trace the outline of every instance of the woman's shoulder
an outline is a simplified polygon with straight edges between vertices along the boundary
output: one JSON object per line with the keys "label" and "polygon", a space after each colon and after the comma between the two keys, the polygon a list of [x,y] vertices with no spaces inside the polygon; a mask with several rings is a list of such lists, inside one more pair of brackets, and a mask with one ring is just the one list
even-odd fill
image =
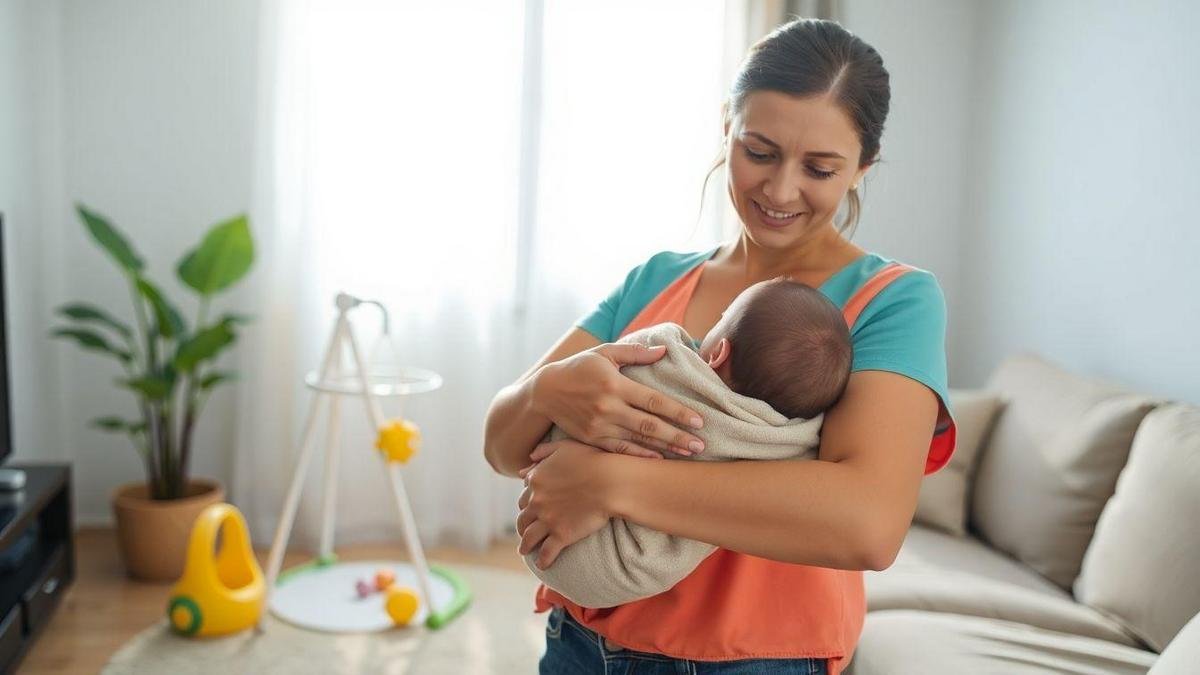
{"label": "woman's shoulder", "polygon": [[837,273],[824,285],[823,290],[837,305],[842,306],[856,293],[881,272],[892,265],[899,265],[908,269],[905,273],[888,283],[877,297],[880,304],[889,304],[913,298],[937,299],[942,297],[941,286],[935,274],[929,270],[873,252],[868,252]]}
{"label": "woman's shoulder", "polygon": [[613,342],[626,325],[648,304],[675,281],[710,257],[718,249],[714,248],[706,251],[681,252],[677,251],[662,251],[654,254],[628,271],[623,281],[589,314],[577,322],[578,326],[605,342]]}
{"label": "woman's shoulder", "polygon": [[945,402],[948,394],[945,347],[947,320],[945,296],[937,277],[932,271],[871,252],[870,259],[861,260],[861,268],[854,276],[852,294],[892,263],[900,263],[909,269],[886,285],[862,310],[851,331],[854,348],[853,370],[886,370],[903,374],[926,384]]}

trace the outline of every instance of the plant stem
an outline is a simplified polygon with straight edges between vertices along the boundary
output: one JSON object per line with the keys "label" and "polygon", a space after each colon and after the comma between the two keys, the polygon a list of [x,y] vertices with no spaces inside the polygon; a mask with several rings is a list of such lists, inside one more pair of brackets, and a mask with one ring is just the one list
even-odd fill
{"label": "plant stem", "polygon": [[[160,473],[163,469],[162,445],[158,419],[152,406],[147,404],[144,397],[140,397],[151,444],[150,451],[157,462],[160,474],[147,477],[152,498],[163,498],[164,476]],[[141,336],[146,346],[145,359],[145,373],[154,374],[157,370],[157,354],[149,328],[144,304],[140,301],[134,275],[127,275],[130,286],[131,300],[134,306],[136,319]]]}
{"label": "plant stem", "polygon": [[[200,374],[200,364],[197,364],[187,376],[184,386],[184,393],[181,410],[182,422],[179,437],[180,461],[180,472],[181,480],[185,481],[189,471],[190,453],[194,423],[196,416],[195,398],[197,394],[195,383]],[[202,296],[199,303],[198,312],[195,327],[197,333],[201,332],[209,307],[209,300],[208,296]]]}

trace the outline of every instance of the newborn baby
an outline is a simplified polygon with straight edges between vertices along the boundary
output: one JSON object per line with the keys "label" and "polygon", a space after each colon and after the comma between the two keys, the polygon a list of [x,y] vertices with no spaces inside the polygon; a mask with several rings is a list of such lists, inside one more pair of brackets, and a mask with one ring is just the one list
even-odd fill
{"label": "newborn baby", "polygon": [[[617,341],[666,346],[666,354],[654,364],[624,367],[623,374],[671,397],[703,416],[704,428],[693,432],[704,440],[706,450],[691,458],[667,452],[666,459],[708,460],[816,458],[823,412],[839,399],[848,381],[852,358],[850,335],[841,312],[820,292],[798,282],[779,278],[753,285],[735,298],[697,350],[696,342],[679,325],[666,323],[635,331]],[[591,608],[610,607],[662,593],[680,581],[716,549],[710,544],[667,534],[614,517],[603,528],[563,550],[548,570],[537,569],[538,549],[523,556],[528,568],[551,588],[577,604]],[[559,440],[568,437],[555,425],[544,440]]]}

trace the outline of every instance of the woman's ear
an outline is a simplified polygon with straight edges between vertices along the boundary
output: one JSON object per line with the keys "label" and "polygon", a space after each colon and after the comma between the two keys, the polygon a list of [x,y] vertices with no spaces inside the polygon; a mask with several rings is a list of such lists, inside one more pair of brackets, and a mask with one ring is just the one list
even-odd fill
{"label": "woman's ear", "polygon": [[709,354],[708,361],[708,365],[715,370],[721,367],[727,360],[731,352],[731,341],[727,338],[721,338],[717,344],[715,349]]}
{"label": "woman's ear", "polygon": [[864,177],[873,165],[872,163],[859,168],[854,175],[850,185],[855,189],[858,189],[862,187],[862,181]]}

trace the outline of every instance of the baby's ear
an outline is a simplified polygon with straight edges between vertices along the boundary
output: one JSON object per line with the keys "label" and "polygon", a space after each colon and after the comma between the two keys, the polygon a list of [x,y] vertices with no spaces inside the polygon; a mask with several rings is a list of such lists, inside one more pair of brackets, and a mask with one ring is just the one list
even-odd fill
{"label": "baby's ear", "polygon": [[708,357],[708,365],[715,370],[721,367],[727,360],[731,352],[731,341],[727,338],[721,338],[715,347],[710,353]]}

